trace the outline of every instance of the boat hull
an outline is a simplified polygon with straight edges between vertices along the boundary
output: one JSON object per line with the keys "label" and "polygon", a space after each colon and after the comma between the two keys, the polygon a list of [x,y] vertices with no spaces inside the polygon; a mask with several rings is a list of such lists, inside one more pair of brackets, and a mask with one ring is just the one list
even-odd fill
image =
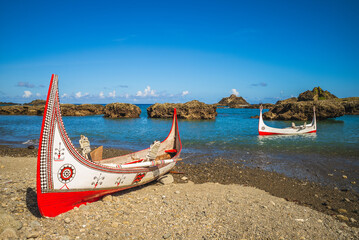
{"label": "boat hull", "polygon": [[317,131],[316,117],[315,113],[315,109],[313,106],[313,119],[311,123],[312,124],[304,124],[300,126],[295,127],[281,128],[276,128],[270,127],[265,124],[263,120],[263,116],[262,111],[263,111],[263,107],[261,105],[260,109],[260,113],[258,127],[258,131],[259,135],[264,135],[262,136],[269,135],[295,135],[312,133],[316,133]]}
{"label": "boat hull", "polygon": [[[39,210],[42,216],[53,217],[72,209],[77,206],[98,200],[104,195],[145,184],[156,179],[170,171],[175,165],[179,158],[182,147],[178,130],[178,125],[175,109],[171,129],[169,134],[165,140],[161,142],[158,151],[158,156],[167,156],[166,160],[147,160],[146,156],[151,149],[146,149],[133,153],[108,159],[104,159],[99,162],[92,162],[81,155],[73,145],[67,134],[62,120],[59,100],[58,87],[58,79],[57,75],[53,75],[51,79],[48,95],[43,118],[42,128],[40,136],[37,167],[37,199]],[[168,150],[172,154],[167,154]]]}

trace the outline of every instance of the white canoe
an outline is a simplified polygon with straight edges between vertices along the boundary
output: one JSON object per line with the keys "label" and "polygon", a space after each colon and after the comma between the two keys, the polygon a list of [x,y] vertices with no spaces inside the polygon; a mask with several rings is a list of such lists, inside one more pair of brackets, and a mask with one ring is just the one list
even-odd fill
{"label": "white canoe", "polygon": [[263,106],[260,106],[260,112],[258,129],[259,135],[272,135],[276,134],[283,135],[293,135],[297,134],[314,133],[317,131],[316,117],[315,112],[315,108],[313,105],[313,119],[311,123],[312,124],[307,124],[294,127],[280,128],[276,128],[270,127],[265,124],[263,120],[262,112],[263,110]]}
{"label": "white canoe", "polygon": [[157,154],[158,158],[151,160],[145,160],[150,149],[145,149],[141,151],[122,156],[102,160],[98,162],[92,162],[81,155],[76,149],[68,137],[62,120],[60,108],[58,88],[58,76],[53,74],[51,80],[44,113],[40,138],[37,165],[37,198],[39,210],[42,215],[48,217],[54,217],[79,205],[98,200],[104,195],[144,184],[154,180],[168,172],[174,167],[179,158],[182,147],[179,134],[176,112],[175,110],[171,129],[169,135],[160,145]]}

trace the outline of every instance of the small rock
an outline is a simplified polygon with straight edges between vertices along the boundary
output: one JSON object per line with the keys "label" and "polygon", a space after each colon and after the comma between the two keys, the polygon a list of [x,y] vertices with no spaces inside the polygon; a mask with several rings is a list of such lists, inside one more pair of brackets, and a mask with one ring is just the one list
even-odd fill
{"label": "small rock", "polygon": [[328,174],[328,176],[332,176],[331,177],[335,175],[333,174]]}
{"label": "small rock", "polygon": [[349,221],[348,217],[347,217],[343,215],[337,215],[337,218],[343,221]]}
{"label": "small rock", "polygon": [[41,223],[35,220],[31,222],[30,225],[32,228],[36,228],[41,227]]}
{"label": "small rock", "polygon": [[113,222],[111,225],[111,227],[116,228],[120,225],[119,224],[118,222]]}
{"label": "small rock", "polygon": [[352,218],[350,218],[350,222],[354,223],[357,222],[356,219]]}
{"label": "small rock", "polygon": [[179,194],[181,192],[179,191],[175,191],[175,194]]}
{"label": "small rock", "polygon": [[37,238],[39,236],[39,232],[35,231],[29,233],[25,236],[29,239],[30,238]]}
{"label": "small rock", "polygon": [[351,181],[351,184],[356,184],[356,182],[355,181]]}
{"label": "small rock", "polygon": [[170,174],[168,174],[164,176],[159,179],[159,182],[164,185],[168,185],[173,183],[174,181],[174,179],[172,175]]}
{"label": "small rock", "polygon": [[103,200],[101,201],[106,202],[112,202],[113,200],[113,199],[112,195],[107,195],[101,199]]}
{"label": "small rock", "polygon": [[15,230],[12,228],[7,228],[5,229],[4,229],[2,233],[0,235],[0,239],[18,239],[18,237]]}
{"label": "small rock", "polygon": [[327,209],[331,210],[333,208],[331,206],[327,206]]}
{"label": "small rock", "polygon": [[347,210],[345,209],[338,209],[338,212],[341,213],[347,213]]}
{"label": "small rock", "polygon": [[272,201],[269,202],[274,206],[276,206],[276,204]]}
{"label": "small rock", "polygon": [[295,219],[295,221],[300,222],[304,222],[306,220],[302,219]]}
{"label": "small rock", "polygon": [[71,222],[71,219],[68,217],[64,219],[64,222],[68,224],[69,223]]}
{"label": "small rock", "polygon": [[5,168],[5,166],[3,165],[1,165],[0,168]]}
{"label": "small rock", "polygon": [[167,234],[163,235],[163,239],[168,239],[170,236],[171,238],[171,234],[169,233],[165,233]]}
{"label": "small rock", "polygon": [[61,236],[60,235],[59,240],[70,240],[70,237],[65,235],[66,236]]}
{"label": "small rock", "polygon": [[344,179],[345,179],[349,178],[345,175],[342,175],[343,180]]}
{"label": "small rock", "polygon": [[346,198],[343,199],[347,202],[351,202],[350,199]]}
{"label": "small rock", "polygon": [[87,230],[83,228],[79,230],[81,231],[80,232],[82,233],[86,231]]}
{"label": "small rock", "polygon": [[323,221],[320,219],[317,220],[318,223],[322,223]]}
{"label": "small rock", "polygon": [[34,149],[35,148],[34,145],[30,145],[26,148],[30,149]]}
{"label": "small rock", "polygon": [[188,180],[188,177],[185,176],[180,179],[184,181]]}

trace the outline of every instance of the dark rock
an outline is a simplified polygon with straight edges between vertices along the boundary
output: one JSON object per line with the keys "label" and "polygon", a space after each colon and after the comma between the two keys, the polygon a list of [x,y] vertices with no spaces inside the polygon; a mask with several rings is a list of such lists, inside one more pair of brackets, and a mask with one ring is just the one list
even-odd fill
{"label": "dark rock", "polygon": [[111,118],[137,118],[140,116],[141,112],[140,108],[137,106],[132,104],[122,103],[112,103],[106,105],[104,111],[104,117]]}
{"label": "dark rock", "polygon": [[[79,116],[96,115],[103,114],[104,107],[103,105],[95,104],[84,104],[80,105],[68,104],[61,104],[61,112],[63,116]],[[44,105],[15,105],[13,106],[0,106],[0,115],[35,115],[42,116],[44,112]]]}
{"label": "dark rock", "polygon": [[24,105],[29,105],[33,106],[44,105],[46,104],[46,100],[43,100],[37,99],[35,100],[34,100],[29,103],[25,103]]}
{"label": "dark rock", "polygon": [[261,105],[262,105],[264,109],[270,109],[274,107],[276,105],[269,103],[266,103],[262,104],[251,104],[247,106],[243,107],[244,108],[255,109],[259,109]]}
{"label": "dark rock", "polygon": [[61,112],[62,116],[79,116],[98,115],[103,114],[104,108],[106,108],[102,105],[98,104],[84,104],[80,105],[68,104],[61,104]]}
{"label": "dark rock", "polygon": [[238,97],[234,94],[233,94],[229,97],[224,98],[218,102],[218,105],[224,106],[228,106],[232,108],[242,108],[243,106],[250,105],[244,98],[240,97]]}
{"label": "dark rock", "polygon": [[349,98],[346,98],[340,99],[342,105],[344,106],[345,110],[345,114],[352,115],[359,115],[359,97],[353,97]]}
{"label": "dark rock", "polygon": [[308,101],[291,103],[275,105],[271,110],[263,114],[263,119],[278,120],[294,120],[311,121],[313,116],[313,105],[317,106],[316,107],[316,113],[317,119],[323,119],[339,117],[345,115],[345,108],[340,104],[336,101],[332,100],[325,100],[321,101],[316,101],[318,102]]}
{"label": "dark rock", "polygon": [[167,103],[161,104],[157,103],[147,108],[148,117],[153,118],[172,118],[173,116],[174,108],[178,109],[177,110],[177,117],[181,119],[188,119],[192,120],[197,119],[215,119],[217,114],[215,105],[206,104],[202,102],[196,101],[198,100],[194,100],[183,104],[181,103],[173,104],[175,103]]}
{"label": "dark rock", "polygon": [[295,97],[293,97],[288,99],[277,101],[276,104],[280,104],[291,103],[297,102],[299,100]]}
{"label": "dark rock", "polygon": [[298,95],[298,101],[315,101],[322,100],[337,99],[337,97],[329,92],[327,91],[322,90],[320,87],[314,87],[312,91],[308,90]]}
{"label": "dark rock", "polygon": [[10,102],[0,102],[0,106],[6,106],[15,105],[19,105],[21,104]]}
{"label": "dark rock", "polygon": [[30,149],[34,149],[35,148],[34,145],[30,145],[26,148]]}

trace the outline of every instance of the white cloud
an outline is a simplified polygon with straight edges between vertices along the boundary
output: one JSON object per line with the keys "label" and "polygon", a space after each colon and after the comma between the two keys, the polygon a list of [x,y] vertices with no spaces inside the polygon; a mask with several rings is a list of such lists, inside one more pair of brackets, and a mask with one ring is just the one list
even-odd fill
{"label": "white cloud", "polygon": [[138,91],[136,95],[136,96],[141,97],[145,97],[149,96],[154,97],[160,96],[154,92],[156,91],[154,90],[152,90],[150,86],[147,86],[143,92],[142,91]]}
{"label": "white cloud", "polygon": [[65,98],[68,97],[68,94],[64,93],[61,97],[61,98]]}
{"label": "white cloud", "polygon": [[232,94],[233,94],[237,96],[239,95],[238,91],[235,89],[233,89],[231,90]]}
{"label": "white cloud", "polygon": [[36,96],[39,97],[42,95],[40,93],[36,93]]}
{"label": "white cloud", "polygon": [[127,93],[125,95],[126,100],[127,99],[131,96]]}
{"label": "white cloud", "polygon": [[189,91],[185,90],[187,91],[183,91],[182,94],[182,96],[185,96],[189,94]]}
{"label": "white cloud", "polygon": [[82,92],[77,92],[75,95],[76,98],[80,98],[85,97],[89,95],[89,93],[82,94]]}
{"label": "white cloud", "polygon": [[109,97],[115,98],[116,96],[116,92],[114,89],[113,91],[109,93]]}
{"label": "white cloud", "polygon": [[24,95],[21,97],[25,98],[28,98],[32,96],[32,95],[31,91],[26,90],[25,92],[24,90]]}
{"label": "white cloud", "polygon": [[102,99],[105,97],[103,92],[102,90],[99,94],[99,97]]}
{"label": "white cloud", "polygon": [[82,93],[81,92],[77,92],[75,95],[76,98],[81,98],[82,97]]}

